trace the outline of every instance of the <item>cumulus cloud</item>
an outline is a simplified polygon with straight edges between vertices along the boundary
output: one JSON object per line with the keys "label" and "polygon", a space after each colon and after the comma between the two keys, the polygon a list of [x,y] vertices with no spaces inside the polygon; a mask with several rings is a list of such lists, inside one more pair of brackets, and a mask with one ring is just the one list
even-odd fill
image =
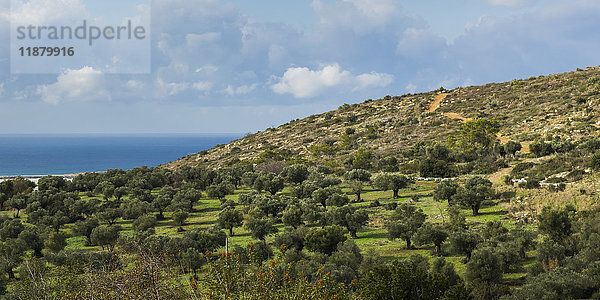
{"label": "cumulus cloud", "polygon": [[[583,67],[597,64],[597,54],[600,50],[600,35],[597,30],[600,26],[600,3],[593,1],[551,1],[541,9],[526,13],[507,17],[483,16],[474,24],[469,25],[464,34],[456,39],[450,50],[450,58],[459,66],[455,70],[451,69],[445,72],[457,76],[462,82],[479,84],[491,81],[501,81],[544,74],[569,71],[577,67]],[[471,82],[471,78],[477,79]]]}
{"label": "cumulus cloud", "polygon": [[230,96],[242,95],[247,94],[255,90],[257,86],[257,84],[254,84],[250,85],[244,85],[236,87],[232,86],[233,85],[228,85],[224,90],[225,93]]}
{"label": "cumulus cloud", "polygon": [[0,96],[3,96],[4,92],[4,83],[2,82],[0,82]]}
{"label": "cumulus cloud", "polygon": [[104,74],[102,72],[86,66],[78,70],[67,70],[58,76],[56,83],[45,85],[41,85],[37,87],[37,94],[41,96],[42,101],[53,104],[57,104],[61,102],[78,101],[110,100],[111,96],[105,84]]}
{"label": "cumulus cloud", "polygon": [[355,76],[346,70],[342,70],[338,64],[334,64],[324,66],[319,70],[311,70],[305,67],[288,68],[282,77],[278,79],[277,83],[270,86],[275,93],[284,94],[288,93],[297,98],[312,98],[322,93],[327,90],[344,87],[351,87],[354,91],[372,87],[383,87],[389,85],[393,80],[393,75],[373,72],[366,74],[362,74]]}

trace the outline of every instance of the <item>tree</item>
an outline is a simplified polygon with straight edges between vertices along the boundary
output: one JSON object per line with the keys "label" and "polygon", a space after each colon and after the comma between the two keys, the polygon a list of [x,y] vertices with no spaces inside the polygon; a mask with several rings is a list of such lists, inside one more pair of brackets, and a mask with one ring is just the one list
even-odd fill
{"label": "tree", "polygon": [[99,219],[104,222],[105,222],[109,225],[114,225],[119,218],[122,217],[122,209],[118,208],[106,208],[101,212],[97,214]]}
{"label": "tree", "polygon": [[23,253],[27,250],[27,246],[25,242],[21,239],[11,238],[0,244],[0,269],[4,270],[9,275],[9,279],[14,279],[15,277],[13,269],[19,265],[22,260]]}
{"label": "tree", "polygon": [[283,213],[282,220],[282,221],[285,225],[290,226],[296,229],[298,226],[303,225],[303,221],[302,219],[303,213],[301,209],[301,208],[296,205],[289,205]]}
{"label": "tree", "polygon": [[67,241],[66,240],[68,236],[66,233],[62,232],[56,232],[56,231],[50,233],[49,237],[45,240],[44,244],[46,248],[47,248],[54,253],[57,253],[64,249],[67,245]]}
{"label": "tree", "polygon": [[[428,264],[422,266],[419,261],[421,259],[412,259],[408,259],[395,261],[390,264],[380,264],[366,272],[360,282],[361,294],[367,299],[469,299],[468,291],[464,287],[458,275],[454,276],[444,276],[428,268]],[[445,267],[448,273],[452,274],[451,264],[447,264],[451,267]],[[438,269],[444,269],[443,265]]]}
{"label": "tree", "polygon": [[361,195],[363,188],[363,183],[367,182],[371,179],[371,174],[365,170],[361,169],[355,169],[346,173],[344,177],[349,183],[351,191],[357,198],[357,202],[361,202]]}
{"label": "tree", "polygon": [[451,180],[446,180],[448,181],[443,181],[436,186],[433,193],[433,199],[438,202],[448,201],[449,206],[452,206],[452,198],[457,192],[459,185],[455,181]]}
{"label": "tree", "polygon": [[406,242],[406,248],[411,250],[411,240],[413,236],[425,221],[426,217],[421,208],[406,204],[400,204],[392,215],[390,221],[386,225],[391,240],[398,238],[404,239]]}
{"label": "tree", "polygon": [[467,260],[469,260],[473,251],[481,241],[481,237],[477,233],[465,230],[460,230],[462,231],[457,231],[453,233],[450,237],[450,245],[454,252],[466,255]]}
{"label": "tree", "polygon": [[173,201],[171,205],[173,211],[181,210],[185,210],[189,213],[191,213],[195,204],[202,198],[202,192],[193,188],[185,188],[187,189],[182,189],[177,192],[173,198]]}
{"label": "tree", "polygon": [[371,175],[368,171],[361,169],[355,169],[345,173],[344,178],[348,181],[354,181],[352,180],[363,182],[367,182],[371,179]]}
{"label": "tree", "polygon": [[0,228],[0,240],[4,241],[11,238],[17,238],[18,236],[25,228],[21,221],[18,219],[13,219],[11,220],[5,220]]}
{"label": "tree", "polygon": [[302,251],[305,245],[304,240],[304,234],[302,234],[301,230],[287,230],[275,236],[274,243],[275,246],[281,249],[282,246],[285,246],[284,250],[294,249],[298,251]]}
{"label": "tree", "polygon": [[472,120],[465,122],[462,126],[456,141],[457,146],[467,151],[474,151],[479,148],[488,149],[496,139],[496,135],[499,131],[501,125],[496,121],[482,118],[480,119]]}
{"label": "tree", "polygon": [[278,176],[274,176],[271,180],[266,181],[265,190],[267,191],[273,195],[277,194],[279,191],[283,190],[284,186],[284,179],[280,176],[276,175]]}
{"label": "tree", "polygon": [[348,203],[348,198],[343,194],[339,188],[330,187],[326,187],[328,188],[323,188],[315,190],[312,194],[313,201],[320,203],[325,209],[329,205],[342,206]]}
{"label": "tree", "polygon": [[363,188],[363,183],[360,181],[354,180],[349,183],[351,193],[355,195],[356,197],[356,202],[361,202],[361,195]]}
{"label": "tree", "polygon": [[16,211],[14,215],[15,218],[18,218],[20,210],[25,209],[27,206],[27,200],[26,195],[22,194],[18,194],[11,197],[7,202],[6,200],[6,205]]}
{"label": "tree", "polygon": [[475,176],[468,179],[466,183],[462,186],[458,188],[456,193],[452,199],[456,202],[468,207],[472,208],[472,215],[477,216],[480,207],[483,201],[489,198],[494,194],[494,190],[492,188],[492,183],[487,179],[477,176]]}
{"label": "tree", "polygon": [[522,145],[518,142],[517,142],[510,140],[504,145],[504,149],[506,153],[513,156],[519,151],[522,149]]}
{"label": "tree", "polygon": [[234,192],[234,188],[233,184],[224,181],[218,184],[214,184],[208,187],[207,190],[208,197],[213,198],[219,199],[219,200],[223,199],[227,195],[233,194]]}
{"label": "tree", "polygon": [[151,214],[146,214],[139,217],[134,221],[132,225],[133,229],[137,232],[143,232],[148,230],[149,229],[153,229],[157,224],[157,219],[155,215]]}
{"label": "tree", "polygon": [[409,184],[413,182],[407,177],[402,175],[396,175],[384,174],[376,177],[374,181],[374,185],[379,189],[384,190],[393,190],[393,199],[399,198],[399,190],[408,187]]}
{"label": "tree", "polygon": [[443,243],[448,237],[448,233],[439,226],[430,223],[426,223],[417,230],[413,239],[417,245],[423,245],[431,243],[434,244],[434,254],[437,256],[441,256],[443,252],[441,247]]}
{"label": "tree", "polygon": [[44,247],[44,239],[41,235],[36,228],[32,228],[30,227],[23,231],[19,234],[18,238],[24,241],[28,248],[34,251],[34,257],[42,257],[43,255],[41,251]]}
{"label": "tree", "polygon": [[88,219],[81,221],[77,221],[75,224],[74,230],[75,234],[83,236],[87,237],[86,238],[86,244],[89,245],[93,245],[92,241],[91,240],[91,234],[94,228],[100,226],[99,221],[95,218],[88,218]]}
{"label": "tree", "polygon": [[438,178],[445,178],[453,176],[453,170],[451,164],[447,162],[442,160],[438,160],[430,158],[425,158],[420,162],[419,169],[419,173],[421,177]]}
{"label": "tree", "polygon": [[159,212],[158,219],[164,219],[163,213],[171,204],[176,193],[175,189],[169,186],[165,186],[159,190],[158,195],[156,196],[152,202],[152,204],[157,211]]}
{"label": "tree", "polygon": [[465,275],[466,280],[472,282],[476,281],[488,283],[497,283],[501,282],[505,266],[503,260],[502,255],[490,247],[485,247],[483,248],[475,249],[472,254],[471,258],[467,264]]}
{"label": "tree", "polygon": [[68,183],[63,177],[57,176],[47,176],[40,178],[38,181],[38,190],[41,191],[45,191],[52,190],[59,191],[64,189],[67,187]]}
{"label": "tree", "polygon": [[93,229],[90,236],[92,244],[95,245],[102,246],[102,250],[106,247],[111,251],[113,250],[116,243],[120,235],[121,226],[117,225],[113,225],[111,226],[100,226]]}
{"label": "tree", "polygon": [[352,162],[352,167],[355,169],[369,169],[371,168],[371,164],[373,153],[372,155],[372,150],[368,150],[363,148],[359,148],[355,153]]}
{"label": "tree", "polygon": [[357,231],[361,229],[367,222],[369,218],[367,212],[364,210],[349,206],[345,206],[341,207],[332,209],[329,213],[330,217],[329,218],[333,224],[345,227],[349,232],[351,237],[354,239],[358,238],[357,235]]}
{"label": "tree", "polygon": [[326,226],[322,228],[314,228],[310,229],[305,238],[305,245],[308,250],[315,252],[319,252],[327,255],[331,255],[337,248],[338,244],[345,241],[344,231],[341,226],[334,225],[332,226]]}
{"label": "tree", "polygon": [[189,214],[187,211],[181,210],[177,210],[177,211],[173,213],[173,220],[176,225],[179,226],[178,230],[181,231],[183,231],[183,227],[182,227],[189,216]]}
{"label": "tree", "polygon": [[228,207],[221,211],[217,220],[217,225],[221,228],[229,230],[229,235],[232,236],[234,235],[233,229],[236,227],[242,226],[243,220],[243,214],[239,211],[231,207]]}
{"label": "tree", "polygon": [[115,187],[111,182],[107,181],[102,181],[95,187],[94,192],[97,194],[103,194],[105,200],[107,200],[112,197],[115,191]]}
{"label": "tree", "polygon": [[569,215],[569,211],[567,208],[555,210],[550,207],[544,207],[542,211],[538,217],[538,228],[541,233],[548,234],[552,240],[558,242],[562,242],[568,236],[572,233],[572,223]]}
{"label": "tree", "polygon": [[273,222],[270,218],[264,216],[263,212],[256,207],[249,212],[244,224],[245,228],[251,231],[252,236],[261,240],[264,240],[267,235],[277,233],[278,231],[276,227],[274,227]]}
{"label": "tree", "polygon": [[308,168],[304,165],[300,164],[296,164],[285,167],[280,175],[284,177],[288,182],[292,183],[299,184],[306,180],[309,176],[310,172],[309,174]]}

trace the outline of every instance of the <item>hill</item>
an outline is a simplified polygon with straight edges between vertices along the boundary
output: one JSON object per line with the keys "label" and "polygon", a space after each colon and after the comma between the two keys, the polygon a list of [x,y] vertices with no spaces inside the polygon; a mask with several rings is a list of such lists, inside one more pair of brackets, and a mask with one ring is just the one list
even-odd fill
{"label": "hill", "polygon": [[523,144],[522,154],[528,153],[529,144],[544,137],[561,137],[577,143],[591,137],[597,137],[600,129],[600,114],[597,109],[600,105],[600,66],[571,72],[479,86],[462,87],[451,90],[440,89],[432,92],[387,97],[376,100],[367,100],[359,104],[344,104],[336,110],[292,121],[279,127],[248,135],[236,141],[169,163],[166,167],[173,169],[186,165],[205,164],[214,168],[245,161],[260,162],[271,158],[290,161],[321,162],[325,161],[330,165],[344,166],[358,151],[367,149],[376,158],[395,157],[402,161],[402,153],[421,142],[439,142],[444,143],[460,129],[463,122],[473,119],[485,118],[499,122],[500,127],[498,138],[503,144],[512,139]]}

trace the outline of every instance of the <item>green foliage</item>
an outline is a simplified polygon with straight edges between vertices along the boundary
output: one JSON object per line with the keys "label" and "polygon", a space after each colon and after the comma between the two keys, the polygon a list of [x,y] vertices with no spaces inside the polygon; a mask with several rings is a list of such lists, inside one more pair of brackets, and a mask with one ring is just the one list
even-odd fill
{"label": "green foliage", "polygon": [[87,240],[85,241],[89,245],[93,245],[91,238],[91,235],[93,231],[96,227],[100,226],[99,221],[95,218],[91,218],[81,221],[76,221],[74,229],[74,233],[78,235],[85,236]]}
{"label": "green foliage", "polygon": [[93,229],[90,236],[91,238],[91,243],[94,245],[102,246],[103,251],[105,247],[112,251],[120,235],[121,228],[119,225],[107,226],[109,227],[100,226]]}
{"label": "green foliage", "polygon": [[349,206],[344,206],[336,208],[330,209],[328,213],[329,217],[328,220],[333,224],[341,226],[346,228],[349,232],[352,238],[358,238],[357,233],[363,226],[365,226],[369,218],[368,213],[364,210]]}
{"label": "green foliage", "polygon": [[285,178],[286,181],[292,183],[300,184],[301,183],[308,178],[310,174],[308,168],[304,165],[299,164],[296,164],[285,167],[280,175]]}
{"label": "green foliage", "polygon": [[426,223],[419,227],[413,238],[416,244],[419,245],[434,244],[434,255],[440,256],[443,254],[442,249],[442,245],[448,237],[448,233],[440,226],[429,223]]}
{"label": "green foliage", "polygon": [[470,120],[463,124],[457,138],[453,141],[456,146],[468,152],[472,152],[479,148],[488,149],[496,139],[496,135],[499,131],[500,125],[497,121],[480,118],[482,119]]}
{"label": "green foliage", "polygon": [[465,275],[465,279],[470,282],[476,282],[478,281],[488,283],[498,283],[502,280],[502,276],[504,271],[504,262],[501,254],[489,247],[475,249],[472,253],[472,255],[467,264]]}
{"label": "green foliage", "polygon": [[384,190],[393,190],[393,198],[395,199],[399,198],[399,190],[406,188],[410,185],[408,184],[415,183],[411,179],[403,175],[394,175],[384,174],[376,177],[373,183],[373,185],[379,189]]}
{"label": "green foliage", "polygon": [[400,204],[392,215],[389,222],[386,225],[390,239],[394,239],[398,238],[406,240],[406,248],[411,250],[411,240],[413,236],[425,221],[426,217],[421,208],[406,204]]}
{"label": "green foliage", "polygon": [[155,215],[153,214],[146,214],[139,217],[135,220],[133,222],[132,226],[135,231],[140,232],[144,232],[150,229],[153,229],[157,224],[157,219]]}
{"label": "green foliage", "polygon": [[296,205],[289,205],[283,213],[282,217],[282,221],[285,225],[290,226],[294,228],[296,228],[301,225],[303,225],[303,221],[302,219],[303,213],[300,207]]}
{"label": "green foliage", "polygon": [[250,213],[244,224],[245,228],[251,231],[252,236],[257,239],[264,240],[267,235],[273,234],[278,232],[277,228],[274,227],[273,220],[269,218],[265,217],[260,217],[260,214]]}
{"label": "green foliage", "polygon": [[307,249],[314,252],[319,252],[327,255],[331,255],[337,248],[338,244],[345,241],[344,231],[341,226],[334,225],[332,226],[326,226],[322,228],[311,228],[306,235],[305,240],[305,244]]}
{"label": "green foliage", "polygon": [[217,184],[214,184],[208,187],[207,190],[208,197],[213,198],[222,199],[227,195],[233,194],[234,190],[235,187],[230,183],[225,181]]}
{"label": "green foliage", "polygon": [[221,211],[217,220],[217,227],[229,230],[230,236],[233,236],[234,232],[233,233],[233,228],[242,226],[243,222],[243,214],[239,211],[231,207],[228,207]]}
{"label": "green foliage", "polygon": [[456,191],[456,194],[452,198],[453,202],[472,208],[472,216],[477,216],[481,205],[483,201],[490,198],[494,193],[492,186],[492,184],[489,180],[482,177],[475,176],[468,179],[464,185],[459,187]]}
{"label": "green foliage", "polygon": [[352,161],[352,168],[355,169],[364,169],[366,170],[371,169],[372,165],[371,165],[373,157],[373,153],[372,150],[368,150],[364,148],[359,148],[355,153],[353,158]]}
{"label": "green foliage", "polygon": [[433,193],[433,200],[440,202],[447,201],[449,205],[452,205],[452,197],[456,194],[459,187],[458,183],[449,179],[448,181],[443,181],[436,186]]}
{"label": "green foliage", "polygon": [[470,259],[473,251],[482,240],[480,236],[477,233],[465,230],[457,231],[450,235],[450,245],[453,252],[465,255],[468,261]]}
{"label": "green foliage", "polygon": [[581,274],[565,268],[559,268],[553,271],[541,274],[532,278],[520,289],[515,291],[510,297],[504,299],[522,299],[526,300],[545,299],[591,299],[594,292],[598,292],[598,286],[597,282],[592,281]]}
{"label": "green foliage", "polygon": [[189,216],[189,213],[183,210],[179,210],[175,212],[174,212],[172,216],[174,222],[181,230],[182,228],[182,227]]}
{"label": "green foliage", "polygon": [[555,210],[550,207],[544,207],[541,213],[538,217],[538,228],[541,233],[549,235],[554,241],[561,242],[572,233],[572,222],[570,216],[570,209],[568,208],[559,209]]}
{"label": "green foliage", "polygon": [[513,156],[519,151],[522,149],[522,145],[518,142],[516,142],[511,140],[504,144],[504,150],[506,154],[513,155]]}
{"label": "green foliage", "polygon": [[[457,276],[451,276],[447,277],[437,272],[430,271],[426,268],[415,263],[409,260],[397,261],[387,265],[380,265],[368,271],[361,282],[361,287],[362,295],[367,299],[455,299],[463,299],[468,298],[468,293],[460,281],[457,283]],[[448,266],[447,272],[456,274]],[[457,298],[455,298],[451,295],[461,295]],[[438,271],[445,267],[434,269]]]}

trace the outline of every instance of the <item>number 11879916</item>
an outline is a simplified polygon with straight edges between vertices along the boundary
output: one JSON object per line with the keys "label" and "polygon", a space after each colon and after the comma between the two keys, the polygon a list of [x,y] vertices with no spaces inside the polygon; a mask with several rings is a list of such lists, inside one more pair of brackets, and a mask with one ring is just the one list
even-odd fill
{"label": "number 11879916", "polygon": [[74,47],[20,47],[19,50],[21,56],[31,56],[35,57],[46,56],[75,56],[75,51]]}

